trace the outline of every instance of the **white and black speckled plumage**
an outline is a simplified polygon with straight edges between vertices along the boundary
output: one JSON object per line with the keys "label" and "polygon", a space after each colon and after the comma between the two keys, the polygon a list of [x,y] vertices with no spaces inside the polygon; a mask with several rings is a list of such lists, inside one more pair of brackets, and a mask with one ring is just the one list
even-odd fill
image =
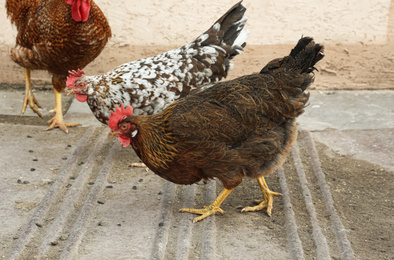
{"label": "white and black speckled plumage", "polygon": [[134,114],[154,114],[160,112],[169,104],[177,99],[217,82],[226,77],[231,65],[231,59],[238,54],[242,53],[248,33],[243,29],[247,19],[245,14],[246,8],[239,2],[224,15],[207,31],[189,44],[153,57],[143,59],[123,64],[104,74],[95,76],[83,76],[74,83],[74,89],[81,83],[87,83],[85,88],[73,92],[88,96],[87,102],[96,118],[103,123],[107,125],[110,112],[115,110],[115,106],[123,103],[125,107],[131,105],[134,109]]}

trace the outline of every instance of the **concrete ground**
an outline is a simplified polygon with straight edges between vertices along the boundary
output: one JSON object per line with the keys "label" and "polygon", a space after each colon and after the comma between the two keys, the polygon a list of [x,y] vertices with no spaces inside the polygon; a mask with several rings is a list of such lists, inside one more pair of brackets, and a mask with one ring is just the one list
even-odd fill
{"label": "concrete ground", "polygon": [[[121,148],[117,141],[106,138],[109,130],[95,119],[86,105],[69,98],[64,99],[67,121],[83,123],[81,127],[71,128],[68,136],[59,130],[43,131],[47,124],[28,109],[23,117],[19,116],[24,90],[0,90],[0,231],[0,256],[4,259],[272,259],[393,259],[394,199],[394,91],[311,91],[310,105],[299,119],[299,136],[285,164],[274,174],[266,179],[272,190],[280,192],[284,195],[275,199],[272,218],[268,217],[265,212],[241,213],[242,207],[253,205],[252,200],[262,196],[255,180],[245,180],[222,204],[223,213],[193,224],[194,215],[177,212],[181,207],[201,207],[213,201],[222,188],[221,183],[213,181],[189,186],[174,185],[144,169],[131,167],[131,163],[139,160],[131,149]],[[54,105],[53,94],[47,91],[36,91],[37,99],[46,107],[42,110],[45,120],[50,118],[49,110]]]}

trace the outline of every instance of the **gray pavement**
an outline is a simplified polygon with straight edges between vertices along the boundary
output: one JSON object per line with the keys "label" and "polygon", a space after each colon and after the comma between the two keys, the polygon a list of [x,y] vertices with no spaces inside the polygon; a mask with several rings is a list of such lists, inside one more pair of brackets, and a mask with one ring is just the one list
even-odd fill
{"label": "gray pavement", "polygon": [[[222,188],[219,182],[211,181],[206,184],[186,186],[175,185],[165,181],[145,169],[130,166],[139,160],[131,149],[123,149],[116,141],[107,139],[108,127],[103,126],[94,118],[86,104],[73,100],[64,119],[82,123],[82,127],[72,128],[67,136],[59,130],[44,132],[45,122],[34,125],[18,120],[23,91],[8,91],[0,91],[0,150],[2,154],[0,161],[1,174],[0,241],[0,257],[7,259],[369,259],[391,259],[394,248],[380,246],[384,241],[374,244],[361,237],[358,226],[352,224],[352,212],[348,211],[341,200],[341,196],[356,196],[357,189],[351,186],[353,179],[340,175],[340,183],[336,181],[332,172],[340,172],[343,166],[335,168],[335,163],[344,158],[351,164],[366,162],[363,167],[371,166],[371,173],[388,172],[385,178],[392,176],[394,169],[394,91],[311,91],[310,105],[299,119],[299,137],[286,163],[277,172],[267,179],[270,188],[283,194],[282,198],[275,198],[273,215],[270,219],[264,212],[240,213],[241,209],[260,195],[258,185],[252,180],[245,180],[222,204],[225,214],[212,217],[198,223],[192,224],[193,215],[177,212],[181,207],[199,207],[211,203]],[[37,99],[46,105],[45,112],[52,106],[53,93],[37,92]],[[394,212],[389,208],[392,203],[392,192],[378,198],[389,209],[385,212]],[[391,235],[384,233],[380,237],[388,239],[387,244],[394,244]],[[386,232],[377,226],[372,226],[376,233]],[[387,229],[393,228],[393,221],[389,219]],[[25,116],[35,118],[31,113]],[[328,162],[322,161],[328,155]],[[332,170],[330,159],[334,165]]]}
{"label": "gray pavement", "polygon": [[393,171],[394,171],[394,106],[394,90],[382,90],[380,91],[312,91],[310,96],[309,105],[305,110],[305,113],[299,117],[298,122],[301,128],[312,132],[312,136],[319,142],[323,143],[342,154],[349,154],[353,155],[357,158],[379,164]]}

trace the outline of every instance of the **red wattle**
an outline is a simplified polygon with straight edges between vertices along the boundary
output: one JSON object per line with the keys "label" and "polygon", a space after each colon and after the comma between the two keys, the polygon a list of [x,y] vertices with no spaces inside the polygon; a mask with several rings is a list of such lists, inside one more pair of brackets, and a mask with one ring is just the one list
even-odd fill
{"label": "red wattle", "polygon": [[80,0],[75,0],[72,6],[72,17],[75,21],[80,22],[82,21],[81,16],[79,9],[80,5]]}
{"label": "red wattle", "polygon": [[75,92],[74,96],[78,101],[82,102],[86,102],[88,97],[87,95],[76,94]]}
{"label": "red wattle", "polygon": [[125,137],[121,136],[118,136],[119,143],[122,144],[123,147],[126,147],[130,145],[130,138]]}
{"label": "red wattle", "polygon": [[81,14],[82,22],[86,22],[88,20],[90,8],[90,4],[89,0],[84,1],[82,0],[80,10]]}
{"label": "red wattle", "polygon": [[66,0],[67,5],[68,4],[72,4],[72,17],[75,21],[80,22],[85,22],[88,20],[90,8],[90,4],[89,0],[73,0],[75,1],[70,0]]}

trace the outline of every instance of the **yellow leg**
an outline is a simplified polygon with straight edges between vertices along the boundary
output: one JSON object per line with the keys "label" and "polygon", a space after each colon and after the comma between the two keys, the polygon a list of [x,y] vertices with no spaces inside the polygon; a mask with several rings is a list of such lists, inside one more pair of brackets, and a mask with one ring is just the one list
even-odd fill
{"label": "yellow leg", "polygon": [[187,212],[195,214],[200,214],[201,216],[195,218],[193,222],[197,222],[205,218],[218,212],[222,214],[224,212],[220,207],[221,204],[232,191],[234,189],[228,189],[224,188],[222,192],[218,195],[215,201],[213,202],[208,206],[204,206],[204,208],[203,209],[199,209],[185,208],[181,209],[180,212]]}
{"label": "yellow leg", "polygon": [[266,207],[267,207],[267,213],[270,217],[272,212],[273,204],[273,196],[282,196],[282,194],[275,192],[271,191],[268,187],[265,181],[264,177],[261,177],[257,178],[259,185],[263,194],[264,199],[262,200],[255,200],[254,202],[259,205],[252,207],[246,207],[241,211],[244,212],[253,211],[257,211],[261,210]]}
{"label": "yellow leg", "polygon": [[25,94],[23,106],[21,113],[22,116],[25,112],[27,106],[29,103],[30,108],[39,116],[42,118],[42,114],[40,113],[37,107],[41,108],[43,107],[38,103],[38,102],[34,96],[33,92],[32,91],[32,87],[30,74],[30,70],[25,68],[24,70],[25,72]]}
{"label": "yellow leg", "polygon": [[65,123],[63,119],[62,105],[61,98],[61,92],[58,92],[54,87],[55,97],[55,107],[53,111],[50,111],[55,113],[55,115],[52,119],[47,122],[50,124],[51,124],[46,130],[50,130],[54,128],[54,127],[58,127],[66,133],[68,133],[68,131],[67,127],[71,127],[79,125],[79,123]]}

